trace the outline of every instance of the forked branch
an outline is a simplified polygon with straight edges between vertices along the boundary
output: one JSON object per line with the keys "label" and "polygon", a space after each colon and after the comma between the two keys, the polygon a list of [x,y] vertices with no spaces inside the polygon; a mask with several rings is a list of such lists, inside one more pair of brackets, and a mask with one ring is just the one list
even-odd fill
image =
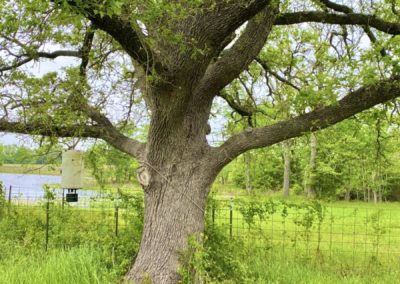
{"label": "forked branch", "polygon": [[278,11],[278,7],[271,4],[249,21],[246,28],[233,46],[229,49],[223,52],[219,59],[214,63],[210,65],[200,84],[199,89],[204,93],[209,93],[216,94],[240,75],[240,73],[244,71],[262,49],[272,29],[273,23]]}
{"label": "forked branch", "polygon": [[[156,68],[161,68],[158,63],[154,62],[151,49],[142,39],[141,35],[139,33],[130,22],[115,14],[110,16],[106,14],[102,15],[97,12],[99,3],[96,1],[87,1],[67,0],[66,2],[72,7],[77,8],[80,13],[94,24],[98,28],[104,31],[117,41],[128,54],[137,62],[149,72],[149,66]],[[60,3],[62,0],[52,0],[56,3]]]}

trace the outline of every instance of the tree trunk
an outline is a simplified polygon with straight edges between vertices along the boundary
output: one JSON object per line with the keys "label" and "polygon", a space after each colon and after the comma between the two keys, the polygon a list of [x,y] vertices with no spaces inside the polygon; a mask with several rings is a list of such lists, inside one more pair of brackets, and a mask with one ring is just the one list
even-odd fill
{"label": "tree trunk", "polygon": [[291,164],[291,152],[290,154],[291,149],[290,144],[290,140],[282,142],[283,158],[284,162],[284,166],[283,185],[283,196],[288,198],[289,194],[290,184]]}
{"label": "tree trunk", "polygon": [[203,182],[208,178],[199,176],[193,176],[193,169],[188,169],[186,173],[182,172],[178,173],[167,182],[165,181],[163,176],[157,176],[158,181],[146,188],[145,195],[145,208],[144,229],[139,252],[134,265],[127,277],[135,283],[176,283],[180,280],[177,271],[179,265],[181,253],[186,249],[189,236],[194,236],[199,237],[204,228],[204,214],[207,195],[211,181]]}
{"label": "tree trunk", "polygon": [[309,170],[308,177],[306,185],[306,194],[308,198],[314,198],[316,194],[315,191],[315,183],[316,175],[315,177],[317,150],[317,139],[315,134],[311,132],[310,139],[310,151]]}
{"label": "tree trunk", "polygon": [[368,204],[371,200],[371,190],[368,186],[367,190],[368,192]]}
{"label": "tree trunk", "polygon": [[363,192],[364,202],[369,202],[368,197],[368,191],[366,186],[365,175],[365,171],[364,162],[363,160],[362,167],[362,186]]}
{"label": "tree trunk", "polygon": [[250,152],[245,152],[243,156],[244,156],[245,166],[245,172],[246,186],[246,190],[248,194],[250,194],[252,190],[252,186],[251,171],[251,156]]}
{"label": "tree trunk", "polygon": [[[209,131],[207,122],[212,100],[202,101],[199,108],[198,101],[189,102],[184,99],[173,104],[169,101],[169,97],[190,97],[189,90],[182,89],[176,92],[164,94],[160,92],[151,104],[155,108],[150,126],[146,154],[138,178],[144,190],[144,228],[140,248],[135,262],[127,278],[135,283],[150,283],[159,284],[180,282],[178,272],[180,257],[187,247],[188,239],[191,235],[199,238],[204,228],[204,218],[206,202],[210,187],[220,170],[210,166],[213,157],[209,155],[210,149],[207,143],[206,136]],[[185,108],[189,110],[181,111]]]}
{"label": "tree trunk", "polygon": [[345,196],[345,201],[350,201],[351,197],[351,191],[348,189],[346,189]]}

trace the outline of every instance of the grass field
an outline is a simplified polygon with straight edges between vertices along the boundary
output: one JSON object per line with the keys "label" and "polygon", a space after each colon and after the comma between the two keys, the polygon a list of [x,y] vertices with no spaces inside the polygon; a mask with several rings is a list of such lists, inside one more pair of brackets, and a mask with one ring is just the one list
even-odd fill
{"label": "grass field", "polygon": [[354,269],[375,266],[385,267],[389,269],[396,265],[400,268],[400,204],[382,204],[378,205],[361,203],[346,203],[342,202],[332,203],[326,203],[274,201],[262,201],[220,202],[215,206],[212,223],[233,238],[241,238],[259,247],[259,251],[263,251],[266,257],[275,257],[316,259],[320,265],[331,266],[337,266]]}
{"label": "grass field", "polygon": [[[230,201],[229,195],[219,194],[220,200],[211,200],[207,215],[207,226],[205,250],[200,259],[205,283],[400,283],[400,203],[368,204],[357,202],[309,202],[296,197],[286,200],[268,197],[240,197]],[[134,202],[126,200],[121,203],[118,213],[118,234],[116,228],[115,200],[91,201],[90,206],[84,208],[68,207],[62,210],[59,203],[51,206],[49,213],[49,252],[45,253],[46,211],[45,204],[12,207],[12,214],[8,215],[6,206],[0,216],[0,283],[118,283],[131,264],[139,244],[141,227],[141,200],[136,193]]]}
{"label": "grass field", "polygon": [[47,175],[60,175],[61,170],[60,166],[56,165],[46,165],[26,164],[4,164],[0,165],[0,173],[22,174],[26,174]]}
{"label": "grass field", "polygon": [[[110,267],[102,251],[92,247],[83,247],[67,250],[60,250],[29,255],[23,255],[17,254],[0,263],[0,284],[42,284],[85,283],[89,284],[96,283],[121,283],[120,280],[123,275],[119,274]],[[383,272],[378,269],[362,272],[364,273],[350,272],[344,274],[339,271],[321,269],[317,266],[301,260],[295,261],[283,259],[272,261],[267,260],[256,255],[241,260],[240,271],[244,277],[239,280],[231,279],[224,281],[216,281],[207,283],[241,283],[248,284],[257,283],[261,284],[268,283],[318,284],[323,283],[329,284],[344,283],[356,284],[363,283],[388,283],[393,284],[400,283],[400,272]]]}

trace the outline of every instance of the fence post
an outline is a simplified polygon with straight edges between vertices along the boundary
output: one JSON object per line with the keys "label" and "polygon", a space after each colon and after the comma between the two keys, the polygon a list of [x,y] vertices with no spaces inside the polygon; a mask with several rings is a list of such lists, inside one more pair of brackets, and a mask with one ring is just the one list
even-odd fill
{"label": "fence post", "polygon": [[64,200],[65,196],[65,190],[63,187],[62,192],[62,209],[64,209],[64,204],[65,198]]}
{"label": "fence post", "polygon": [[48,198],[47,200],[46,207],[46,215],[45,232],[45,249],[47,252],[48,248],[49,234],[49,207],[50,203]]}
{"label": "fence post", "polygon": [[12,189],[12,185],[9,186],[8,199],[8,212],[10,212],[11,206],[11,199]]}
{"label": "fence post", "polygon": [[118,203],[115,208],[115,236],[118,237],[119,221],[119,210]]}
{"label": "fence post", "polygon": [[[119,196],[117,196],[115,206],[115,210],[114,214],[115,220],[115,231],[114,231],[116,239],[118,237],[119,225]],[[113,267],[115,264],[117,256],[116,253],[115,241],[112,248],[112,257]]]}
{"label": "fence post", "polygon": [[229,226],[230,232],[230,239],[232,239],[233,235],[233,203],[232,205],[233,201],[231,198],[230,207],[230,228]]}
{"label": "fence post", "polygon": [[8,202],[10,205],[11,201],[12,187],[12,185],[9,186]]}

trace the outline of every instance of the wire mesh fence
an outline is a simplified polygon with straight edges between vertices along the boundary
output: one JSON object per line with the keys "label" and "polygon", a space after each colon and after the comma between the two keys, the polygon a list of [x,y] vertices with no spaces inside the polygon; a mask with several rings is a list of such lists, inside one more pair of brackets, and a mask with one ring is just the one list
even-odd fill
{"label": "wire mesh fence", "polygon": [[135,250],[138,245],[142,228],[143,200],[140,196],[124,196],[103,193],[96,195],[84,195],[79,198],[79,202],[69,204],[60,190],[59,194],[47,194],[43,191],[41,196],[28,194],[30,189],[26,191],[22,188],[12,187],[11,191],[18,192],[17,195],[4,193],[11,190],[7,187],[0,196],[0,240],[4,248],[8,249],[12,247],[29,251],[44,250],[65,249],[82,246],[95,246],[112,251],[115,258],[121,253],[129,253]]}
{"label": "wire mesh fence", "polygon": [[[9,185],[3,188],[4,197],[8,202],[12,201],[13,204],[22,205],[36,204],[37,203],[46,200],[45,192],[41,186],[34,187]],[[105,192],[100,191],[84,190],[79,191],[79,201],[77,204],[78,207],[86,207],[90,200],[102,198],[108,198],[110,194]],[[65,197],[67,193],[66,189],[57,188],[53,188],[51,191],[54,199],[65,203]]]}
{"label": "wire mesh fence", "polygon": [[385,208],[379,207],[373,208],[367,205],[355,207],[351,205],[335,206],[336,205],[324,206],[317,202],[305,203],[294,203],[271,201],[262,202],[246,201],[239,202],[229,201],[220,201],[212,203],[209,215],[211,226],[216,226],[232,239],[241,239],[244,243],[258,248],[258,252],[264,253],[266,257],[272,257],[302,259],[318,262],[319,265],[337,265],[353,269],[371,267],[385,267],[389,269],[398,269],[400,262],[400,208]]}
{"label": "wire mesh fence", "polygon": [[[380,206],[358,205],[325,206],[318,202],[294,203],[284,201],[210,200],[207,212],[207,225],[217,229],[229,239],[242,242],[243,248],[252,247],[252,253],[259,253],[268,258],[299,259],[329,266],[334,265],[351,269],[380,268],[396,269],[400,264],[400,207],[396,205]],[[103,195],[80,197],[78,203],[66,203],[62,195],[56,195],[51,199],[24,196],[24,198],[8,195],[5,199],[3,193],[3,202],[0,202],[0,238],[14,245],[44,249],[68,248],[84,244],[105,245],[117,252],[129,243],[138,247],[143,219],[143,200],[140,195],[122,196],[101,194]]]}

